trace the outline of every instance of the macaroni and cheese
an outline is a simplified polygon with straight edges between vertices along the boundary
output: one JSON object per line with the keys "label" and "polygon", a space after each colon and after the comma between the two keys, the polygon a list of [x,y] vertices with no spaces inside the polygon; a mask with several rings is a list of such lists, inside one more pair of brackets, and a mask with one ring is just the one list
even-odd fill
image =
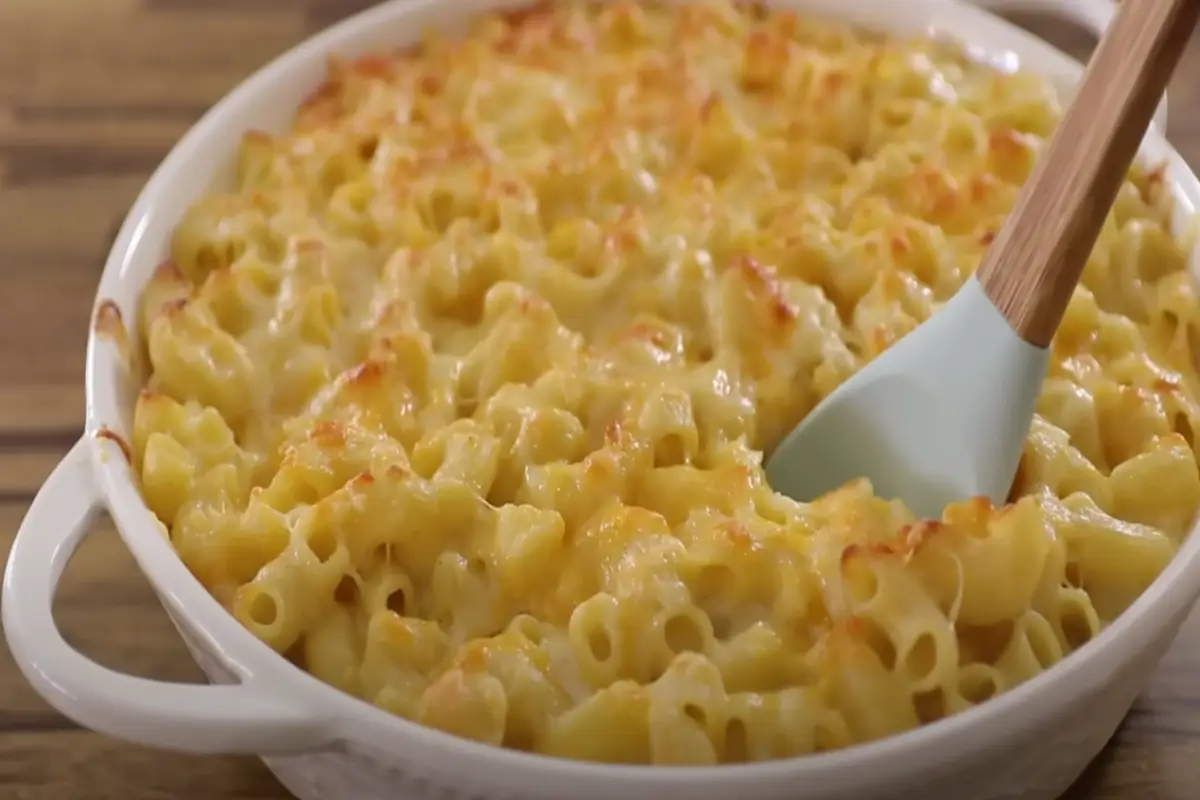
{"label": "macaroni and cheese", "polygon": [[978,265],[1061,112],[1054,91],[1034,75],[996,70],[943,41],[886,39],[845,25],[720,1],[677,5],[559,3],[483,18],[464,36],[430,36],[414,51],[339,61],[284,135],[246,134],[233,189],[204,196],[184,217],[139,309],[146,382],[136,408],[133,451],[144,497],[187,566],[254,635],[331,685],[422,724],[486,743],[576,759],[638,764],[712,764],[786,757],[837,748],[907,730],[981,703],[1047,669],[1094,637],[1156,578],[1188,532],[1200,501],[1197,300],[1160,171],[1135,168],[1122,189],[1054,344],[1052,363],[1009,506],[972,499],[947,508],[941,520],[919,519],[860,480],[809,504],[774,494],[764,481],[761,456],[845,378],[934,313]]}

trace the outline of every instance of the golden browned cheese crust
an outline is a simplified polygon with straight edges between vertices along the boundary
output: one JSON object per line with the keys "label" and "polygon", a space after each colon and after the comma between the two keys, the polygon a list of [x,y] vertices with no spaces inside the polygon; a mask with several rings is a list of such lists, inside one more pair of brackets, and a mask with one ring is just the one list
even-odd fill
{"label": "golden browned cheese crust", "polygon": [[572,758],[638,764],[722,763],[802,755],[895,734],[983,702],[1047,669],[1094,637],[1156,578],[1189,530],[1200,499],[1196,454],[1198,306],[1161,172],[1135,169],[1123,187],[1066,316],[1009,507],[968,500],[924,521],[857,482],[808,505],[775,495],[764,482],[761,454],[846,378],[933,313],[975,269],[1061,112],[1053,90],[1035,75],[997,70],[942,41],[889,39],[828,22],[724,2],[670,5],[562,3],[481,18],[465,35],[433,36],[411,51],[336,62],[286,134],[246,134],[233,188],[199,199],[177,227],[170,259],[147,286],[136,324],[149,374],[137,407],[132,450],[145,498],[188,567],[251,632],[328,683],[406,718],[478,741]]}

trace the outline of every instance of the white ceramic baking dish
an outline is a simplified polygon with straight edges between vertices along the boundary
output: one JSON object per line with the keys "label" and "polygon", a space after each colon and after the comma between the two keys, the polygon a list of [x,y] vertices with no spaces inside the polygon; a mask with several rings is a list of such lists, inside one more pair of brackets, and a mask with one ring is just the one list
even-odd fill
{"label": "white ceramic baking dish", "polygon": [[[1176,634],[1200,590],[1200,536],[1194,536],[1154,585],[1102,635],[1049,672],[969,712],[900,736],[830,754],[760,765],[701,768],[619,767],[568,762],[497,749],[450,737],[396,718],[314,680],[262,645],[219,606],[176,557],[143,503],[116,442],[100,433],[127,434],[135,395],[111,340],[93,334],[87,360],[87,431],[39,491],[12,548],[3,586],[3,624],[13,656],[32,685],[61,712],[89,728],[139,744],[195,752],[260,754],[283,783],[302,800],[383,800],[387,798],[441,798],[627,800],[727,800],[731,797],[884,800],[910,795],[967,800],[1052,798],[1062,793],[1108,740]],[[321,80],[327,56],[393,48],[409,42],[430,23],[447,25],[498,4],[487,0],[394,0],[342,23],[287,53],[240,86],[198,123],[165,160],[136,202],[109,256],[96,309],[116,307],[132,320],[137,295],[166,250],[169,233],[187,205],[225,175],[240,134],[248,129],[281,129],[296,106]],[[74,651],[57,632],[51,606],[60,575],[99,511],[111,512],[125,541],[213,686],[172,684],[115,673]],[[810,13],[845,19],[901,35],[935,30],[1048,75],[1066,94],[1081,72],[1079,66],[1043,42],[975,8],[948,0],[777,0]],[[1106,0],[988,0],[987,6],[1055,11],[1097,32],[1111,19],[1114,6]],[[1200,204],[1200,183],[1159,134],[1151,132],[1142,155],[1165,162],[1183,217]]]}

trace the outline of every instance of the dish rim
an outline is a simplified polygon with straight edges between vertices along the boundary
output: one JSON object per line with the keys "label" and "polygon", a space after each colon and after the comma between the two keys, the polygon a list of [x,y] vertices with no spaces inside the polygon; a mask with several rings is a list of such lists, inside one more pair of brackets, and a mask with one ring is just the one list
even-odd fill
{"label": "dish rim", "polygon": [[[1022,732],[1030,716],[1060,713],[1068,697],[1077,700],[1104,685],[1117,670],[1147,647],[1171,617],[1193,601],[1200,581],[1200,525],[1196,525],[1165,570],[1130,607],[1094,639],[1054,667],[976,707],[920,727],[871,742],[797,758],[748,764],[695,767],[613,765],[561,759],[491,746],[464,739],[403,719],[324,683],[289,662],[251,634],[195,578],[159,531],[137,488],[130,466],[100,432],[109,430],[127,438],[129,396],[116,348],[91,326],[86,365],[86,437],[92,438],[91,461],[102,504],[109,509],[123,541],[170,611],[184,619],[208,648],[245,680],[267,671],[301,701],[332,715],[336,742],[386,737],[387,748],[406,752],[408,759],[464,759],[481,769],[494,769],[497,781],[540,773],[544,778],[667,786],[695,780],[735,787],[747,780],[809,780],[814,787],[836,781],[838,772],[868,768],[882,771],[888,763],[901,772],[911,759],[940,748],[945,755],[973,749]],[[509,0],[390,0],[325,29],[268,63],[229,92],[180,139],[143,188],[120,229],[107,258],[96,298],[96,309],[112,298],[127,321],[137,318],[130,303],[142,293],[147,273],[146,237],[167,197],[200,193],[180,191],[175,182],[197,162],[218,161],[204,149],[233,149],[245,128],[236,129],[230,120],[245,114],[257,98],[311,70],[313,59],[332,52],[352,54],[369,51],[381,28],[402,41],[414,15],[440,13],[461,20],[484,11],[527,5]],[[1023,51],[1033,70],[1063,89],[1081,73],[1078,63],[1024,31],[984,11],[947,0],[909,0],[905,12],[935,22],[937,31],[970,43],[986,39],[988,53]],[[1200,204],[1200,183],[1181,156],[1157,133],[1152,131],[1139,157],[1164,162],[1179,216],[1193,215]],[[873,24],[896,36],[904,26],[887,21],[886,0],[774,0],[767,5]],[[1197,250],[1191,253],[1191,272],[1196,277]],[[211,176],[222,169],[215,165],[206,170]],[[1054,698],[1040,706],[1032,700]]]}

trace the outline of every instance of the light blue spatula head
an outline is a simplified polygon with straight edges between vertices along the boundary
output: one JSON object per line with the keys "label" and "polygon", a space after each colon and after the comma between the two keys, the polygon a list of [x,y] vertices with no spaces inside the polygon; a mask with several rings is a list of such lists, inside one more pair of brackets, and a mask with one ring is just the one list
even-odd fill
{"label": "light blue spatula head", "polygon": [[834,391],[777,447],[766,465],[768,481],[776,491],[806,502],[859,477],[869,478],[878,496],[901,499],[917,514],[938,518],[947,503],[981,495],[1000,506],[1009,494],[1047,368],[1049,351],[1022,340],[972,277],[941,310]]}

